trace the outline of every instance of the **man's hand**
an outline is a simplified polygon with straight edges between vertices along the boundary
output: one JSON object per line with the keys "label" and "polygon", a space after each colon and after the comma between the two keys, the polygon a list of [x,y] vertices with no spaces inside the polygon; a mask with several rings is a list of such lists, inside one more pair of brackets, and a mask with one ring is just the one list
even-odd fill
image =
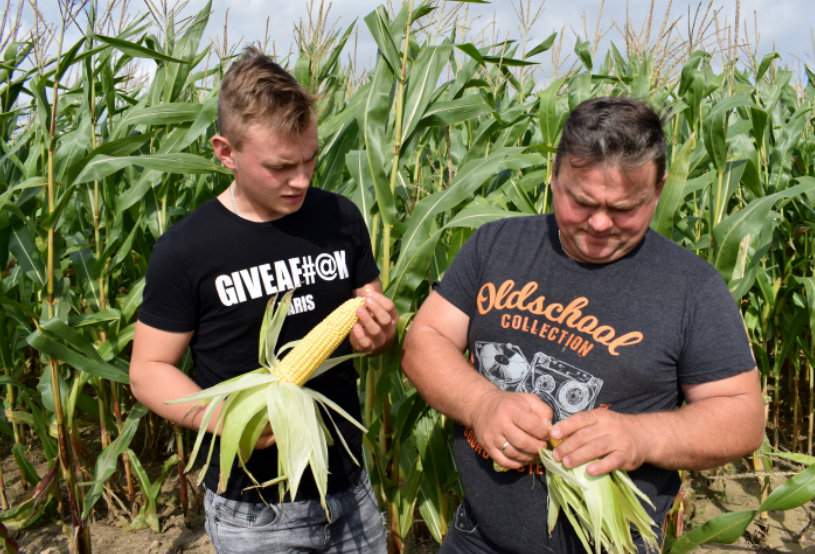
{"label": "man's hand", "polygon": [[255,450],[260,450],[268,448],[276,443],[275,438],[272,430],[270,425],[267,424],[255,445]]}
{"label": "man's hand", "polygon": [[350,332],[349,339],[353,349],[359,352],[378,352],[394,339],[398,317],[394,303],[380,292],[375,286],[370,284],[357,291],[357,295],[366,299],[364,305],[358,309],[357,314],[359,319]]}
{"label": "man's hand", "polygon": [[568,468],[591,462],[586,469],[590,475],[599,475],[618,469],[629,471],[638,468],[645,462],[667,469],[704,469],[719,466],[735,458],[748,454],[760,446],[764,436],[764,408],[758,373],[755,369],[716,381],[681,386],[686,403],[675,410],[635,414],[624,414],[601,408],[575,414],[552,427],[552,437],[563,441],[555,450],[555,458],[561,460]]}
{"label": "man's hand", "polygon": [[594,460],[586,469],[589,474],[595,476],[605,474],[617,469],[634,470],[644,463],[648,441],[636,415],[621,414],[605,408],[598,408],[590,411],[579,412],[556,424],[552,429],[551,436],[561,442],[554,451],[555,459],[562,462],[569,469]]}
{"label": "man's hand", "polygon": [[482,395],[478,400],[470,418],[471,425],[479,443],[498,464],[509,469],[517,469],[537,458],[539,450],[545,446],[551,426],[552,409],[536,395],[525,393],[506,392],[495,389]]}

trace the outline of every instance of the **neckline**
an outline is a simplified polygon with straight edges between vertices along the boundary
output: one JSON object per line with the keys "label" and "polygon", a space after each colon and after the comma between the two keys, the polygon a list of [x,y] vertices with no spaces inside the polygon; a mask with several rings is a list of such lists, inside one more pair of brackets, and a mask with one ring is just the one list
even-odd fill
{"label": "neckline", "polygon": [[640,243],[622,257],[615,261],[603,264],[594,264],[577,261],[570,257],[562,247],[559,238],[560,231],[553,213],[546,216],[546,239],[554,254],[554,260],[561,268],[574,273],[585,275],[594,275],[600,273],[610,276],[624,270],[632,264],[637,254],[645,245],[651,230],[647,230]]}

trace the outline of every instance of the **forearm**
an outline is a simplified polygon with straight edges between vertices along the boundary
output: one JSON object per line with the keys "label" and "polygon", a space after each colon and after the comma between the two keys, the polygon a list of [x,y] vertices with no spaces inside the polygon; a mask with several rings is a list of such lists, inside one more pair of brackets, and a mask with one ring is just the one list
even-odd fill
{"label": "forearm", "polygon": [[[131,365],[131,389],[135,397],[143,404],[156,414],[173,423],[189,429],[198,429],[206,409],[206,405],[196,402],[176,404],[170,404],[166,402],[198,393],[201,389],[191,378],[174,366],[168,363],[143,361]],[[214,433],[217,419],[217,413],[220,408],[216,408],[215,412],[209,421],[208,430]]]}
{"label": "forearm", "polygon": [[428,327],[412,328],[405,341],[402,365],[404,372],[430,406],[467,427],[472,427],[473,410],[486,395],[500,390],[478,373],[459,350],[447,339]]}
{"label": "forearm", "polygon": [[747,396],[711,398],[686,404],[674,411],[631,416],[633,425],[637,426],[650,446],[645,451],[645,461],[664,468],[697,470],[720,466],[729,461],[752,452],[759,447],[763,438],[764,411],[762,404]]}

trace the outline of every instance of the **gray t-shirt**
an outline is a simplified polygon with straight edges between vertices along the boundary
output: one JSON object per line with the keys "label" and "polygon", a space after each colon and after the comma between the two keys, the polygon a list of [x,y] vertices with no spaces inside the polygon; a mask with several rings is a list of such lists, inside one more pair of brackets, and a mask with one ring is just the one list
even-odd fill
{"label": "gray t-shirt", "polygon": [[[651,230],[633,251],[613,263],[601,265],[581,264],[567,257],[560,246],[554,216],[516,217],[481,226],[462,248],[438,287],[438,292],[470,317],[468,348],[474,368],[504,390],[536,393],[552,407],[557,421],[577,412],[603,406],[619,412],[638,413],[675,409],[683,400],[680,386],[718,380],[752,369],[755,364],[738,310],[716,269]],[[563,516],[551,539],[546,532],[546,491],[541,466],[532,466],[520,471],[495,473],[490,460],[471,432],[457,426],[453,444],[467,506],[483,535],[502,552],[583,552]],[[640,488],[654,501],[656,523],[660,524],[679,487],[678,473],[646,464],[630,474]]]}

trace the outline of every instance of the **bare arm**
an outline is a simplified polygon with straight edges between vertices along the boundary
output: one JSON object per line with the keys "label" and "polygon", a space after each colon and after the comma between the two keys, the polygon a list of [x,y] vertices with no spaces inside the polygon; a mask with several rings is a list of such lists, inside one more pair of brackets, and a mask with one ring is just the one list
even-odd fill
{"label": "bare arm", "polygon": [[757,370],[753,370],[723,379],[702,384],[683,386],[687,403],[673,411],[633,415],[621,414],[603,408],[576,414],[554,426],[552,436],[564,439],[554,454],[570,467],[597,459],[587,470],[593,474],[603,474],[618,468],[632,470],[647,462],[668,469],[703,469],[717,466],[753,451],[760,446],[764,433],[764,410]]}
{"label": "bare arm", "polygon": [[[134,397],[155,413],[176,424],[191,429],[198,429],[206,407],[197,403],[167,404],[167,401],[194,394],[202,389],[175,365],[181,360],[193,333],[176,333],[164,331],[145,324],[139,321],[136,325],[129,372],[131,388]],[[259,440],[256,448],[263,448],[274,443],[271,432],[266,432]],[[214,434],[217,417],[212,417],[207,429]]]}
{"label": "bare arm", "polygon": [[[518,468],[534,458],[548,436],[552,413],[550,408],[534,394],[503,392],[479,373],[464,356],[469,319],[467,315],[434,291],[419,310],[405,339],[402,365],[405,373],[428,403],[434,408],[474,431],[479,442],[496,462],[507,468]],[[501,450],[506,440],[511,446]]]}

